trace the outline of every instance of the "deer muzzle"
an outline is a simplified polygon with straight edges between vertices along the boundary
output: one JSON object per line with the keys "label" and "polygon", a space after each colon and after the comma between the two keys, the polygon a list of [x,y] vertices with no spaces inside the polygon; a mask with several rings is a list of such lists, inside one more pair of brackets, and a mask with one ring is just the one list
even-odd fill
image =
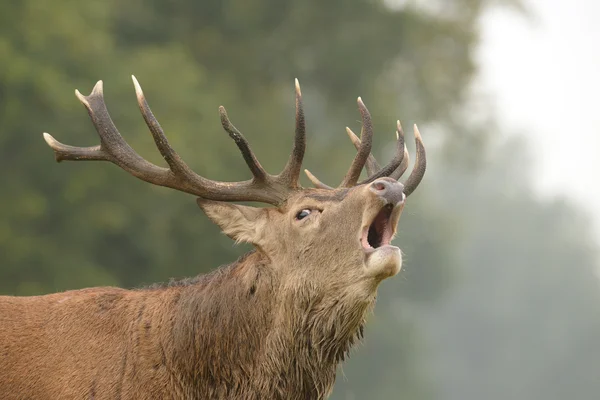
{"label": "deer muzzle", "polygon": [[366,213],[364,217],[360,240],[365,254],[365,265],[369,275],[383,279],[397,274],[401,268],[402,260],[400,248],[391,245],[405,200],[404,187],[401,183],[391,178],[380,178],[369,184],[368,190],[375,195],[372,199],[372,205]]}

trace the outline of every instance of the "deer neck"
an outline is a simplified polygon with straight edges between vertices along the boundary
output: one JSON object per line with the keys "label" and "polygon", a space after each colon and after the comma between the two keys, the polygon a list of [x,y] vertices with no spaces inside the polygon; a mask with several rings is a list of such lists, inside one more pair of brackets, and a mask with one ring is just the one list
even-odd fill
{"label": "deer neck", "polygon": [[282,392],[288,396],[298,394],[297,398],[321,399],[328,397],[332,390],[338,365],[346,358],[353,345],[362,338],[365,317],[372,307],[374,298],[360,301],[342,291],[317,289],[309,285],[292,290],[288,287],[280,293],[280,306],[274,310],[274,324],[267,341],[265,357],[268,365],[273,366],[270,372],[284,378],[280,380]]}
{"label": "deer neck", "polygon": [[361,338],[365,315],[372,305],[372,301],[348,302],[341,296],[307,287],[290,288],[282,277],[278,276],[267,257],[256,251],[247,254],[235,263],[221,268],[182,291],[173,328],[174,360],[182,374],[182,380],[194,385],[196,395],[213,398],[261,398],[325,398],[333,387],[337,365],[343,360],[354,343]]}

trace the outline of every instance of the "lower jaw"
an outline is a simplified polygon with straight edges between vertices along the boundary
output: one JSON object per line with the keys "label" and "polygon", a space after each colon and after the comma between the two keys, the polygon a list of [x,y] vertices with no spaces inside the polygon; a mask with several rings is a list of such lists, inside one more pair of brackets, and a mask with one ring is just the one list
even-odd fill
{"label": "lower jaw", "polygon": [[400,249],[398,247],[390,245],[385,245],[377,248],[365,250],[366,257],[365,262],[365,271],[368,276],[382,280],[394,276],[401,270],[402,264],[402,257]]}

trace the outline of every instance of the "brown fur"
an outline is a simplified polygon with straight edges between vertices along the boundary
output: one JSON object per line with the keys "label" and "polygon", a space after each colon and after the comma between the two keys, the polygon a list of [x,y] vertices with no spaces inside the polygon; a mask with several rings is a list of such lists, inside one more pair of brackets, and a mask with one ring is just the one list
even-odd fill
{"label": "brown fur", "polygon": [[[142,289],[94,288],[33,297],[0,296],[0,398],[7,399],[324,399],[331,393],[337,367],[357,340],[361,338],[365,316],[374,304],[377,286],[390,269],[365,267],[367,257],[359,241],[360,233],[382,206],[381,200],[365,184],[332,196],[332,191],[300,190],[278,208],[257,208],[203,200],[198,202],[211,219],[235,240],[253,243],[257,248],[234,263],[188,281]],[[314,210],[309,218],[298,222],[295,217],[301,209]],[[393,217],[394,229],[402,207],[398,206]]]}

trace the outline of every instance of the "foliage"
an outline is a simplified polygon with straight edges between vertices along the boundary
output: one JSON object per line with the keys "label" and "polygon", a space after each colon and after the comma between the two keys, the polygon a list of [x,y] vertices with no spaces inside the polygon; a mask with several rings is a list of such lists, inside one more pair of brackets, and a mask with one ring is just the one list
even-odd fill
{"label": "foliage", "polygon": [[[390,156],[395,118],[401,118],[406,127],[418,120],[429,148],[430,169],[423,186],[412,197],[400,225],[399,241],[407,258],[401,277],[382,284],[378,306],[367,328],[366,341],[344,367],[333,397],[337,399],[388,398],[430,399],[493,398],[487,386],[510,398],[560,398],[554,377],[582,376],[580,384],[562,388],[590,394],[597,357],[589,349],[598,329],[596,280],[591,276],[596,254],[586,242],[588,235],[575,210],[565,204],[542,202],[525,189],[529,178],[490,157],[498,145],[489,141],[491,130],[463,127],[456,122],[468,96],[480,14],[495,1],[463,0],[416,2],[351,1],[207,0],[203,2],[152,0],[90,2],[29,0],[0,2],[0,165],[3,171],[0,202],[0,293],[30,295],[96,285],[135,286],[208,271],[233,259],[247,248],[234,247],[199,211],[190,197],[139,182],[113,166],[94,163],[55,163],[40,133],[45,130],[67,144],[92,145],[98,141],[86,114],[71,92],[75,87],[87,94],[98,79],[104,79],[108,108],[127,141],[153,162],[161,161],[138,113],[129,74],[136,74],[152,107],[176,150],[202,175],[219,180],[244,180],[249,174],[227,135],[221,133],[216,107],[224,103],[234,123],[244,131],[267,170],[275,172],[287,159],[293,132],[293,77],[298,77],[302,84],[310,135],[306,166],[332,185],[341,178],[354,152],[342,129],[346,125],[359,129],[355,98],[361,94],[372,112],[376,130],[376,155]],[[521,375],[516,357],[527,352],[537,374]],[[508,372],[523,391],[502,391],[509,386],[501,377]],[[486,354],[487,361],[460,357],[471,353]],[[437,138],[426,127],[447,126]],[[517,326],[530,341],[509,335]],[[477,327],[485,322],[487,330],[479,342]],[[482,153],[475,163],[456,163]],[[438,141],[442,147],[435,152],[430,144]]]}

